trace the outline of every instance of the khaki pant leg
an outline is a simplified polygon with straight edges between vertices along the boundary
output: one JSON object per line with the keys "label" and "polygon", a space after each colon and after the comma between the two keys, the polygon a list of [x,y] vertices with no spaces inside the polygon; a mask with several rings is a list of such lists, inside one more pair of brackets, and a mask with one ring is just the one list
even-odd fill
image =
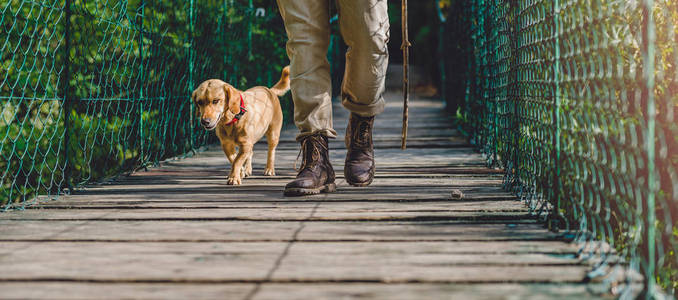
{"label": "khaki pant leg", "polygon": [[320,133],[332,138],[336,137],[336,133],[332,127],[331,83],[330,66],[327,57],[330,36],[329,15],[329,0],[277,0],[281,15],[283,19],[288,37],[287,48],[287,53],[290,59],[290,68],[291,90],[294,103],[294,120],[301,133],[297,136],[298,140],[303,137],[311,134]]}
{"label": "khaki pant leg", "polygon": [[389,24],[387,0],[338,0],[339,16],[339,24],[342,36],[348,47],[346,58],[346,69],[342,87],[342,105],[352,112],[365,117],[373,116],[382,112],[385,106],[383,95],[385,87],[385,77],[388,64],[388,52],[387,43],[389,39]]}

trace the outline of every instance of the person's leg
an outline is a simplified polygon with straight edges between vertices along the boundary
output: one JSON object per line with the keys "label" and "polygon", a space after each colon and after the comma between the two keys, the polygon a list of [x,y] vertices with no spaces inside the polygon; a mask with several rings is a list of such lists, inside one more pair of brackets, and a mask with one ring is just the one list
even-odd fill
{"label": "person's leg", "polygon": [[348,48],[346,55],[346,68],[341,90],[343,106],[350,111],[363,117],[375,116],[383,111],[385,103],[383,97],[385,86],[385,79],[388,62],[389,21],[386,0],[338,0],[339,18],[339,23],[341,34]]}
{"label": "person's leg", "polygon": [[294,106],[294,118],[295,124],[300,130],[297,140],[309,135],[319,133],[330,138],[336,137],[336,133],[332,127],[331,79],[330,74],[330,67],[327,57],[330,36],[329,17],[329,0],[277,0],[278,5],[288,37],[287,48],[287,53],[290,59],[290,83]]}
{"label": "person's leg", "polygon": [[375,170],[372,131],[374,116],[382,112],[385,104],[383,96],[388,58],[389,23],[386,0],[366,0],[362,1],[344,0],[338,0],[340,29],[348,48],[346,56],[346,69],[342,87],[342,105],[351,112],[346,132],[345,140],[347,153],[344,170],[345,179],[350,184],[356,186],[367,186],[372,182]]}
{"label": "person's leg", "polygon": [[301,150],[303,154],[303,161],[297,177],[285,187],[284,194],[288,196],[297,196],[313,194],[324,192],[333,192],[336,188],[334,183],[335,175],[329,159],[328,138],[336,138],[336,133],[332,128],[332,116],[330,67],[326,57],[329,44],[330,29],[329,24],[329,0],[277,0],[288,37],[287,52],[290,59],[290,72],[291,88],[294,104],[294,114],[295,124],[300,130],[297,140],[301,142]]}

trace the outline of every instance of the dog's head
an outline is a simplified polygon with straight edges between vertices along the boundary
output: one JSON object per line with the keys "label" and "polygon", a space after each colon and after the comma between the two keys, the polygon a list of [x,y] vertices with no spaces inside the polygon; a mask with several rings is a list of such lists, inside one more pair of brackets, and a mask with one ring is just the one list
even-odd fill
{"label": "dog's head", "polygon": [[200,84],[193,92],[191,97],[192,101],[197,108],[196,112],[200,117],[201,124],[206,130],[214,130],[220,122],[230,122],[236,114],[240,113],[240,93],[229,84],[217,79],[210,79]]}

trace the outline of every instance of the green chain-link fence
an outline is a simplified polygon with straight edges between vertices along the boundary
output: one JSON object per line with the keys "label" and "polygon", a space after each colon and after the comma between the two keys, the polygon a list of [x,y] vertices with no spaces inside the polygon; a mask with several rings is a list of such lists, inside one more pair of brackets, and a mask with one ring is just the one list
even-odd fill
{"label": "green chain-link fence", "polygon": [[[505,187],[520,196],[536,215],[546,218],[552,229],[575,233],[573,238],[588,245],[582,249],[582,256],[602,258],[590,275],[619,271],[609,268],[618,255],[625,258],[630,267],[645,276],[646,289],[652,291],[656,283],[674,295],[678,286],[678,260],[675,252],[678,247],[678,77],[678,1],[538,0],[502,0],[440,1],[447,15],[444,48],[448,106],[458,107],[472,141],[487,156],[488,164],[505,169]],[[629,281],[634,279],[630,272],[624,272]]]}
{"label": "green chain-link fence", "polygon": [[[210,136],[196,124],[193,108],[187,96],[195,85],[208,78],[221,78],[241,88],[257,84],[270,85],[278,80],[280,69],[287,64],[284,45],[286,38],[277,7],[266,2],[223,0],[180,1],[32,0],[7,0],[0,3],[0,137],[0,170],[1,174],[0,209],[21,208],[41,197],[53,197],[71,187],[76,187],[86,182],[101,180],[157,162],[162,159],[189,153],[210,141]],[[289,112],[290,99],[286,98],[282,102]]]}

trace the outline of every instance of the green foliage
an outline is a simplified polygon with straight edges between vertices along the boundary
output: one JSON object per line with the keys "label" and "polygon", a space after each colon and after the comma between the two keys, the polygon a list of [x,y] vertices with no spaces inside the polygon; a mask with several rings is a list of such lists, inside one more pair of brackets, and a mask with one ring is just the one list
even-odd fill
{"label": "green foliage", "polygon": [[[422,74],[431,76],[425,80],[440,88],[441,84],[439,81],[440,63],[440,59],[436,54],[440,42],[439,31],[442,25],[439,19],[436,8],[436,1],[408,1],[408,31],[410,41],[412,45],[410,49],[410,64],[415,65],[422,70]],[[388,45],[390,56],[389,60],[393,63],[402,63],[401,36],[401,10],[400,1],[389,1],[388,11],[390,22],[390,40]]]}
{"label": "green foliage", "polygon": [[[53,195],[59,192],[60,185],[63,184],[63,146],[58,143],[63,136],[63,127],[58,125],[62,122],[60,116],[56,115],[56,119],[49,118],[54,110],[58,110],[58,102],[48,101],[31,110],[30,117],[22,120],[14,119],[14,122],[7,122],[5,118],[0,124],[0,133],[4,136],[2,146],[0,150],[0,170],[2,170],[2,180],[0,188],[0,195],[6,202],[0,204],[16,202],[20,203],[27,197],[34,197],[39,193],[45,195]],[[17,103],[7,102],[4,108],[5,114],[16,111]]]}
{"label": "green foliage", "polygon": [[[36,197],[57,195],[65,188],[118,175],[172,156],[180,155],[214,141],[214,136],[201,129],[196,122],[188,95],[195,86],[205,79],[220,78],[242,89],[254,85],[272,85],[279,79],[281,69],[287,64],[284,44],[287,39],[276,7],[270,7],[269,2],[215,1],[176,2],[135,0],[125,1],[94,1],[72,0],[68,19],[64,0],[29,1],[25,0],[10,0],[0,4],[0,31],[6,38],[0,45],[0,64],[7,72],[0,77],[0,148],[2,176],[0,208],[16,208],[30,204]],[[282,99],[287,119],[292,114],[289,96]],[[256,6],[266,7],[263,15],[254,16]]]}

